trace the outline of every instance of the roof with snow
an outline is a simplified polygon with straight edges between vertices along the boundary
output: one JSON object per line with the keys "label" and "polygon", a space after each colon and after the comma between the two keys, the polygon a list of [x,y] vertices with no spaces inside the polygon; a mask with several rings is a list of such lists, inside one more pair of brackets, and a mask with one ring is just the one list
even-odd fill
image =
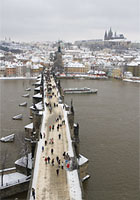
{"label": "roof with snow", "polygon": [[[16,161],[15,160],[15,164],[23,167],[26,167],[27,161],[27,156],[25,156],[21,158]],[[28,168],[31,169],[32,169],[32,155],[30,152],[28,155]]]}
{"label": "roof with snow", "polygon": [[38,93],[34,95],[33,94],[33,98],[42,98],[42,94]]}
{"label": "roof with snow", "polygon": [[31,123],[25,126],[23,127],[26,129],[33,129],[33,123]]}

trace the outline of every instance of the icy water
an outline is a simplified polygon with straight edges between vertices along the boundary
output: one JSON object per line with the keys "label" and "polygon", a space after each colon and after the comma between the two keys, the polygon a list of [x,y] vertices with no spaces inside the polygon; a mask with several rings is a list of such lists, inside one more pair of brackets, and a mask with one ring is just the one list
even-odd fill
{"label": "icy water", "polygon": [[[91,178],[85,182],[84,186],[85,192],[85,200],[135,200],[139,199],[139,122],[140,118],[139,113],[139,84],[128,83],[115,80],[61,80],[62,85],[66,88],[69,87],[83,87],[98,88],[98,94],[65,95],[65,100],[69,105],[72,98],[75,111],[75,122],[78,122],[80,126],[80,152],[89,159],[89,168],[88,172],[91,176]],[[20,142],[23,134],[24,137],[24,126],[31,122],[29,118],[29,107],[32,102],[31,98],[27,99],[20,96],[25,94],[25,88],[32,87],[33,80],[0,80],[0,137],[7,135],[11,133],[16,133],[16,135],[14,143],[7,144],[0,143],[0,155],[3,155],[7,150],[8,154],[8,158],[6,163],[6,167],[14,167],[14,161],[18,158],[22,148]],[[20,121],[12,120],[13,116],[20,113],[23,113],[23,120]],[[19,107],[18,104],[25,101],[29,102],[27,107]],[[22,194],[19,199],[23,199],[27,195]],[[33,89],[28,93],[33,94]]]}

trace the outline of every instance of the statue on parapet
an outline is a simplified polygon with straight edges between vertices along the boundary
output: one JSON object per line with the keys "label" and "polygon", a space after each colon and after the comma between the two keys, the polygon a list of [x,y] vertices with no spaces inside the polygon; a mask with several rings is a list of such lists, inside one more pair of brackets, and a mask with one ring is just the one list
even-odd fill
{"label": "statue on parapet", "polygon": [[71,98],[71,112],[74,114],[73,101]]}

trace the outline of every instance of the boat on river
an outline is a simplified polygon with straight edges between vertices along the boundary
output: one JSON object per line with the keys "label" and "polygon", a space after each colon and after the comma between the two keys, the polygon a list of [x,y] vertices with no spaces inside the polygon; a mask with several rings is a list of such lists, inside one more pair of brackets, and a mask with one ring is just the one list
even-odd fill
{"label": "boat on river", "polygon": [[13,142],[14,140],[15,134],[12,134],[1,138],[0,141],[3,142]]}
{"label": "boat on river", "polygon": [[97,93],[98,91],[98,89],[93,89],[86,87],[82,88],[65,88],[64,91],[65,94],[86,94]]}
{"label": "boat on river", "polygon": [[27,94],[22,95],[22,97],[28,98],[30,96],[27,92]]}
{"label": "boat on river", "polygon": [[20,120],[24,117],[22,116],[24,115],[20,114],[15,116],[11,119],[16,120]]}
{"label": "boat on river", "polygon": [[27,102],[22,102],[24,103],[20,103],[19,106],[27,106]]}

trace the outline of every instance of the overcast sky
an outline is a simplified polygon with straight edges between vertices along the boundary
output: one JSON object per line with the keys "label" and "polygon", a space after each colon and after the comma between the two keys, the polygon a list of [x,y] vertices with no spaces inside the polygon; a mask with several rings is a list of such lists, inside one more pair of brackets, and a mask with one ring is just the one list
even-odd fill
{"label": "overcast sky", "polygon": [[1,28],[0,33],[0,39],[4,39],[6,37],[11,37],[12,40],[23,41],[45,41],[49,40],[54,41],[60,39],[67,41],[72,41],[84,39],[103,39],[104,34],[105,30],[107,30],[112,26],[112,30],[118,33],[122,33],[130,40],[140,40],[140,0],[0,0],[0,24]]}

